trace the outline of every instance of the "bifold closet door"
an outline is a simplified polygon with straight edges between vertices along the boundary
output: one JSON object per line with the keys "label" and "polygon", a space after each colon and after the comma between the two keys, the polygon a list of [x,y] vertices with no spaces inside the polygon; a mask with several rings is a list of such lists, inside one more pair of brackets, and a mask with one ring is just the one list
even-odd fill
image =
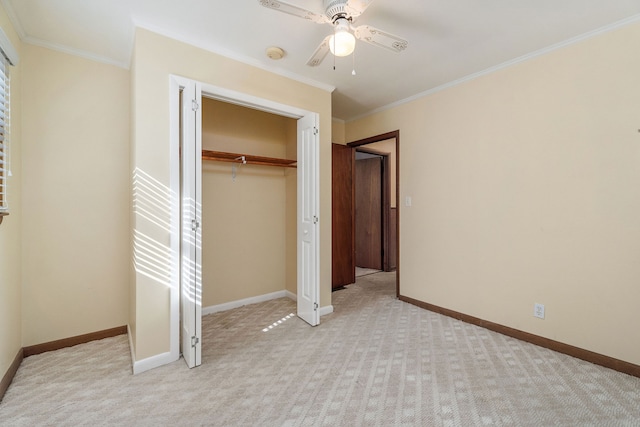
{"label": "bifold closet door", "polygon": [[202,243],[201,220],[202,216],[201,191],[202,160],[201,147],[201,92],[200,85],[194,82],[190,82],[183,88],[181,103],[181,210],[181,321],[180,341],[182,354],[188,367],[192,368],[201,364],[201,328],[202,306],[202,260],[201,251]]}
{"label": "bifold closet door", "polygon": [[298,316],[312,326],[319,324],[319,206],[319,169],[318,165],[319,149],[318,115],[314,113],[300,118],[297,123],[297,151],[298,165],[297,169],[298,225],[297,248],[298,252],[297,273],[298,280],[297,289],[297,308]]}

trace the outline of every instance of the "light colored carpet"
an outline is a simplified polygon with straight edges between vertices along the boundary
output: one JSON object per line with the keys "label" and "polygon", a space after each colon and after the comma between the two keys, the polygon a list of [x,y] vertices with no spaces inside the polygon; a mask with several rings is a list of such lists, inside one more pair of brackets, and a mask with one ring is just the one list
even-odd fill
{"label": "light colored carpet", "polygon": [[373,269],[361,267],[356,266],[355,269],[355,276],[358,277],[377,273],[382,271],[380,270]]}
{"label": "light colored carpet", "polygon": [[403,426],[640,426],[640,380],[409,305],[394,298],[394,273],[380,273],[359,278],[356,284],[333,293],[335,313],[323,317],[321,325],[312,329],[296,316],[277,323],[295,310],[295,304],[287,299],[274,300],[203,317],[203,366],[189,371],[182,360],[133,377],[126,335],[26,358],[0,405],[0,426],[83,425],[163,426],[167,425],[258,426]]}

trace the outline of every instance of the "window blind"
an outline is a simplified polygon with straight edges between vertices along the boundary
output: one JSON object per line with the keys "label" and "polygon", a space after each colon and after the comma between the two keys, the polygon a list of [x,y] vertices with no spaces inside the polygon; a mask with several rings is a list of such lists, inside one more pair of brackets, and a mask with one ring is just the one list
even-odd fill
{"label": "window blind", "polygon": [[8,207],[8,178],[10,175],[10,90],[9,73],[10,66],[15,66],[18,62],[18,54],[11,42],[2,29],[0,27],[0,213],[7,213]]}
{"label": "window blind", "polygon": [[0,211],[4,211],[8,209],[7,191],[7,182],[9,171],[9,162],[8,149],[10,125],[10,107],[9,64],[7,59],[2,51],[0,57]]}

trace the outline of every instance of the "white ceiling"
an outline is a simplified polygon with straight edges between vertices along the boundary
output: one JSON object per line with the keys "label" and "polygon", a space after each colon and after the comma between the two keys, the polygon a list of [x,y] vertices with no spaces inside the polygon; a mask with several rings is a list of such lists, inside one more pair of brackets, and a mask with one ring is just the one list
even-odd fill
{"label": "white ceiling", "polygon": [[[355,54],[356,77],[351,75],[352,57],[338,58],[333,71],[333,56],[328,55],[319,67],[308,67],[306,62],[319,44],[332,30],[329,25],[319,24],[262,7],[256,0],[1,0],[22,39],[27,42],[89,57],[124,67],[129,66],[135,25],[278,73],[323,87],[333,88],[333,117],[349,120],[417,95],[593,33],[640,20],[640,0],[375,0],[354,24],[369,24],[409,40],[409,48],[398,54],[361,42],[357,43]],[[322,0],[287,0],[291,3],[322,14]],[[272,61],[264,53],[268,46],[280,46],[287,54],[281,61]]]}

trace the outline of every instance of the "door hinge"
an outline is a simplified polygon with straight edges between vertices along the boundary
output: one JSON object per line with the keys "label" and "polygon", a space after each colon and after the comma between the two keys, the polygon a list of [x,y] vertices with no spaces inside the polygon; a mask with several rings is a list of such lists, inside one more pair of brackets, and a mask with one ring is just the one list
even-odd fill
{"label": "door hinge", "polygon": [[200,224],[196,219],[192,219],[192,231],[196,231],[199,227],[200,229]]}
{"label": "door hinge", "polygon": [[319,133],[319,129],[316,127],[313,128],[313,133],[314,135],[318,135]]}
{"label": "door hinge", "polygon": [[196,346],[199,342],[199,338],[195,336],[192,336],[191,339],[191,347],[195,348]]}
{"label": "door hinge", "polygon": [[199,105],[195,99],[193,100],[192,101],[192,111],[194,111],[194,112],[198,110],[199,109]]}
{"label": "door hinge", "polygon": [[317,311],[319,307],[318,303],[316,302],[314,302],[314,311]]}
{"label": "door hinge", "polygon": [[318,216],[315,216],[314,214],[313,219],[313,224],[318,224],[319,220]]}

